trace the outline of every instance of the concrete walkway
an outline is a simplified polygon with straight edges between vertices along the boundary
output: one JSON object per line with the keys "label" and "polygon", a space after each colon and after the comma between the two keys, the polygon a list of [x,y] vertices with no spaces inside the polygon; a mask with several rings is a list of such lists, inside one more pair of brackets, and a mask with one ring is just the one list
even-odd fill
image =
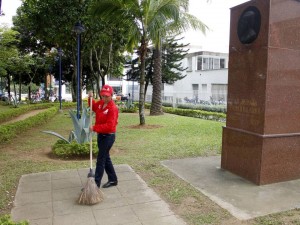
{"label": "concrete walkway", "polygon": [[[126,225],[182,225],[186,224],[183,220],[174,214],[166,203],[151,189],[147,185],[128,165],[116,165],[116,169],[118,176],[119,182],[118,186],[105,189],[101,189],[104,194],[104,201],[98,204],[91,206],[86,206],[78,205],[76,202],[80,194],[81,189],[85,184],[87,179],[88,169],[69,170],[52,172],[23,175],[20,180],[15,199],[14,206],[11,213],[14,221],[27,220],[33,225],[113,225],[117,224]],[[103,179],[103,184],[107,181]]]}
{"label": "concrete walkway", "polygon": [[163,161],[162,164],[168,168],[180,177],[200,191],[205,195],[222,207],[228,210],[232,215],[241,220],[245,220],[274,213],[295,209],[300,207],[300,179],[291,181],[283,182],[260,186],[258,186],[242,178],[220,168],[221,160],[221,156],[215,156],[213,157],[202,157]]}

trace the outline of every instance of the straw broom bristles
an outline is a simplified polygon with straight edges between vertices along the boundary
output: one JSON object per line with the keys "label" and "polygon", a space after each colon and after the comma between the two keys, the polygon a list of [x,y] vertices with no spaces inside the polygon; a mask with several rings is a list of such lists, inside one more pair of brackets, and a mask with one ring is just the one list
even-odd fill
{"label": "straw broom bristles", "polygon": [[81,194],[79,197],[78,202],[80,204],[88,205],[92,205],[100,202],[104,199],[102,191],[97,186],[93,177],[89,177]]}

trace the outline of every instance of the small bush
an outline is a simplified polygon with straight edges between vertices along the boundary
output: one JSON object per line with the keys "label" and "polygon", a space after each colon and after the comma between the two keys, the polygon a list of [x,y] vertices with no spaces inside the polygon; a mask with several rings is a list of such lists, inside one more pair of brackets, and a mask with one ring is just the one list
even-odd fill
{"label": "small bush", "polygon": [[227,106],[225,105],[215,105],[199,104],[180,104],[176,107],[178,108],[185,109],[204,110],[203,111],[213,112],[226,113],[227,111]]}
{"label": "small bush", "polygon": [[163,101],[162,106],[167,107],[173,107],[173,103],[170,103],[164,102]]}
{"label": "small bush", "polygon": [[121,108],[120,111],[124,113],[135,113],[139,110],[136,108]]}
{"label": "small bush", "polygon": [[167,113],[175,114],[183,116],[199,118],[209,120],[214,120],[222,122],[225,122],[226,118],[226,114],[222,113],[214,112],[209,112],[200,110],[184,109],[167,107],[163,107],[163,111]]}
{"label": "small bush", "polygon": [[131,100],[130,99],[124,102],[118,102],[117,104],[120,111],[120,112],[131,113],[136,113],[138,109],[138,108],[135,103]]}
{"label": "small bush", "polygon": [[0,217],[0,224],[3,225],[29,225],[29,223],[27,221],[13,222],[11,219],[10,215],[4,215]]}
{"label": "small bush", "polygon": [[[58,140],[52,147],[52,150],[53,154],[57,156],[62,158],[66,158],[82,156],[89,156],[90,149],[90,145],[89,143],[79,144],[75,141],[71,142],[70,144],[62,140]],[[95,156],[98,152],[97,143],[93,141],[92,146],[92,151]]]}

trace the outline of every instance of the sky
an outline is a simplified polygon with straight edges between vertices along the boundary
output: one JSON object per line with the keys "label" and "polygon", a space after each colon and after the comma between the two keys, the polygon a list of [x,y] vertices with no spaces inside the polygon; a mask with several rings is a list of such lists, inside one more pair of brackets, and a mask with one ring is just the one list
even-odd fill
{"label": "sky", "polygon": [[[184,38],[183,42],[191,44],[191,51],[195,51],[197,50],[202,51],[228,52],[229,41],[230,19],[230,8],[248,1],[250,0],[209,0],[211,1],[203,0],[190,0],[189,13],[190,13],[198,18],[209,27],[210,31],[204,36],[201,32],[197,31],[189,31],[183,34]],[[5,15],[0,17],[0,25],[7,24],[8,26],[12,26],[12,16],[16,14],[16,10],[21,4],[21,0],[2,0],[2,6],[1,8]]]}

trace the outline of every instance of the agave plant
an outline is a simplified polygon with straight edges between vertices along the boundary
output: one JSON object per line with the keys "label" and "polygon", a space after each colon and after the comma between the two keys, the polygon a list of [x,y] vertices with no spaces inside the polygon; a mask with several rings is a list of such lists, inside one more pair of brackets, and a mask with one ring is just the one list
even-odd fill
{"label": "agave plant", "polygon": [[18,108],[20,103],[16,96],[15,97],[11,97],[10,103],[10,105],[11,103],[14,108]]}
{"label": "agave plant", "polygon": [[69,110],[69,113],[73,123],[74,128],[75,129],[70,132],[69,137],[68,139],[57,133],[52,131],[42,131],[42,132],[53,135],[67,142],[68,143],[72,143],[70,142],[75,141],[79,144],[82,144],[89,141],[89,138],[92,133],[89,129],[90,121],[90,114],[89,112],[90,108],[83,107],[82,113],[80,118],[78,120],[76,113],[77,112],[73,110]]}

